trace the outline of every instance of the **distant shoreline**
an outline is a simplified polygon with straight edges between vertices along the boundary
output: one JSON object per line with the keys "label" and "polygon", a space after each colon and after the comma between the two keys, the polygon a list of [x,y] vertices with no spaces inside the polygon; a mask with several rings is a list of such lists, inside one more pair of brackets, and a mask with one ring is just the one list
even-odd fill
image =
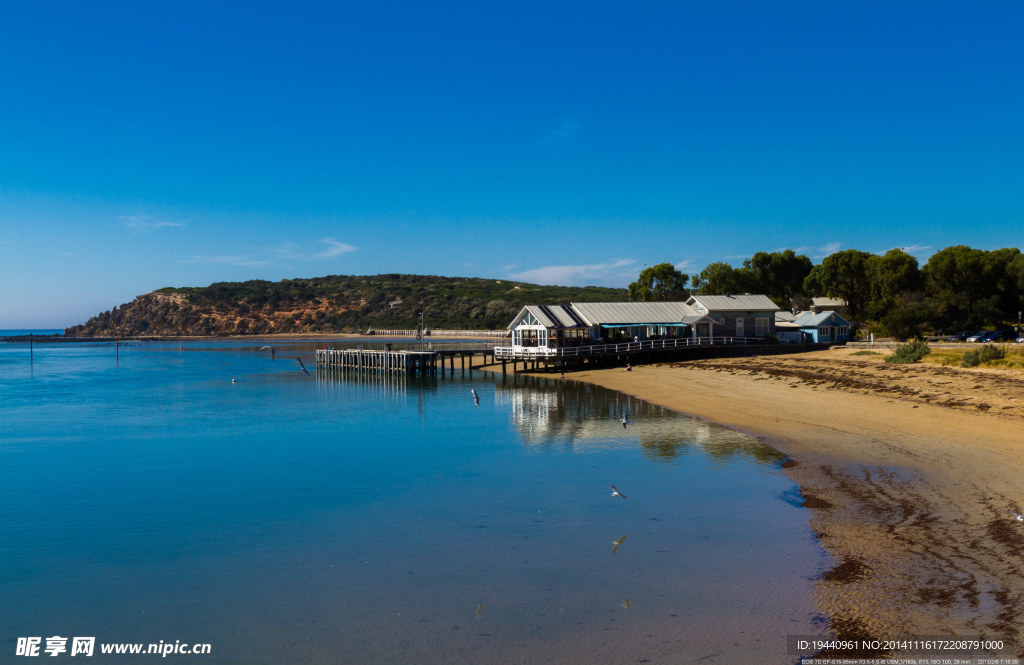
{"label": "distant shoreline", "polygon": [[[41,335],[37,334],[31,335],[31,340],[37,343],[87,343],[124,341],[143,342],[189,341],[205,341],[286,340],[290,339],[297,340],[307,339],[319,341],[336,340],[355,341],[359,340],[374,341],[381,341],[399,339],[412,339],[412,337],[400,337],[346,333],[274,333],[250,335],[210,335],[198,336],[176,335],[163,336],[159,335],[101,336],[66,336],[62,334]],[[437,336],[427,335],[424,340],[432,342],[454,340],[500,339],[481,331],[480,335],[442,335]],[[30,341],[30,335],[0,337],[0,341],[15,343]]]}

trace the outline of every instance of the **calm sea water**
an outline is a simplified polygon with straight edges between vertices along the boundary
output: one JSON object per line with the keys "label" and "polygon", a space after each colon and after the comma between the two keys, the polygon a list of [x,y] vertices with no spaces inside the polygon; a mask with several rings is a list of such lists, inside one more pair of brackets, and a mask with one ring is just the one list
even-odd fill
{"label": "calm sea water", "polygon": [[22,336],[31,334],[36,335],[63,335],[64,331],[63,329],[0,329],[0,337],[5,337]]}
{"label": "calm sea water", "polygon": [[[780,455],[752,438],[614,393],[574,383],[481,374],[402,382],[302,373],[296,356],[311,368],[314,343],[279,344],[275,361],[255,342],[177,344],[37,344],[31,365],[26,344],[0,344],[0,662],[13,662],[18,636],[95,636],[98,642],[210,643],[210,656],[92,656],[91,663],[191,662],[281,665],[291,663],[684,663],[792,663],[785,653],[785,635],[823,632],[811,599],[811,582],[827,564],[791,482],[779,470]],[[633,423],[624,430],[618,419],[628,411]],[[613,483],[629,498],[611,497]]]}

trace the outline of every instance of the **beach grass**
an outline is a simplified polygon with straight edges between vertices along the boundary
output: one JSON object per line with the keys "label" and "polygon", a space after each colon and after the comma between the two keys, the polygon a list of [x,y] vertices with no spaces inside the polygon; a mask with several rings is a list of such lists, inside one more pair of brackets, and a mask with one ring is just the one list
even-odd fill
{"label": "beach grass", "polygon": [[[986,360],[975,366],[985,368],[996,368],[1020,371],[1024,371],[1024,348],[1017,348],[1017,345],[1001,345],[1005,353],[1004,357]],[[951,367],[962,367],[964,356],[976,349],[959,350],[955,349],[932,349],[931,354],[924,358],[922,362]]]}
{"label": "beach grass", "polygon": [[905,364],[910,364],[918,362],[932,352],[926,342],[919,340],[912,340],[907,343],[896,347],[893,354],[884,359],[886,363]]}

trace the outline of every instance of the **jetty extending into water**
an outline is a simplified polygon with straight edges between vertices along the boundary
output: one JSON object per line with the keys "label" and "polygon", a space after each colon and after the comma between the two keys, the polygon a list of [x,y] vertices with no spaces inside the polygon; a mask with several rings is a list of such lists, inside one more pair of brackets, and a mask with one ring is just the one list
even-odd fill
{"label": "jetty extending into water", "polygon": [[316,351],[316,366],[343,371],[362,372],[394,373],[428,375],[443,374],[447,371],[454,376],[457,358],[463,370],[474,371],[474,356],[482,356],[484,365],[494,361],[493,344],[477,343],[426,350],[393,350],[389,348],[382,350],[350,349],[321,349]]}
{"label": "jetty extending into water", "polygon": [[387,343],[384,349],[322,349],[316,351],[316,366],[342,372],[393,373],[408,375],[454,375],[457,364],[463,373],[488,365],[501,364],[501,373],[559,371],[665,362],[683,361],[698,358],[787,354],[827,348],[832,344],[768,344],[757,338],[720,338],[688,339],[674,340],[648,340],[628,343],[588,345],[560,348],[536,347],[515,348],[482,342],[437,346],[422,350],[392,350]]}

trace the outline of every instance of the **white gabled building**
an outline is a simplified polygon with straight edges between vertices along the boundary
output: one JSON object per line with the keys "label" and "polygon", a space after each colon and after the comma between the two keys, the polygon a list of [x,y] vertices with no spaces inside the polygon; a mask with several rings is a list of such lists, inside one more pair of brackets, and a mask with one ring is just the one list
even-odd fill
{"label": "white gabled building", "polygon": [[620,302],[616,303],[574,303],[567,305],[527,305],[521,310],[507,327],[511,334],[513,349],[537,347],[541,350],[610,343],[686,338],[712,338],[715,320],[702,314],[685,302]]}

